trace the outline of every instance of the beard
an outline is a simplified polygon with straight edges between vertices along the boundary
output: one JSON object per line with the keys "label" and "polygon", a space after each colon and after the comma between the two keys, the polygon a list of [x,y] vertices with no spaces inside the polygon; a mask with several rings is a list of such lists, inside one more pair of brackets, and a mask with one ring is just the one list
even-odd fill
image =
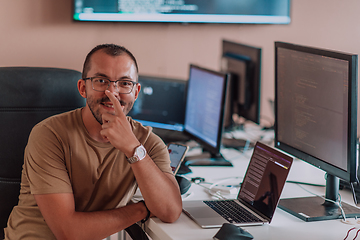
{"label": "beard", "polygon": [[[87,105],[88,105],[91,112],[95,119],[102,125],[103,123],[102,116],[102,112],[101,114],[100,109],[99,105],[100,105],[104,102],[110,102],[110,99],[106,96],[100,99],[97,99],[97,100],[92,97],[87,96]],[[123,110],[124,114],[127,115],[130,111],[134,103],[135,102],[131,102],[127,103],[124,101],[120,99],[119,101],[121,105],[121,106],[125,106]]]}

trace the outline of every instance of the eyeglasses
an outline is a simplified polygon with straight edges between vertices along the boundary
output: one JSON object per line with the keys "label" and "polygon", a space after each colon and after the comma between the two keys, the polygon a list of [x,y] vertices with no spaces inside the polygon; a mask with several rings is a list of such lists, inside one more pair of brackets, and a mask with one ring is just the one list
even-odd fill
{"label": "eyeglasses", "polygon": [[108,89],[111,83],[115,83],[115,87],[116,87],[119,93],[123,94],[127,94],[131,93],[134,87],[137,83],[129,80],[122,80],[112,81],[106,78],[100,77],[88,77],[90,78],[85,78],[82,80],[91,80],[93,90],[97,91],[102,92]]}

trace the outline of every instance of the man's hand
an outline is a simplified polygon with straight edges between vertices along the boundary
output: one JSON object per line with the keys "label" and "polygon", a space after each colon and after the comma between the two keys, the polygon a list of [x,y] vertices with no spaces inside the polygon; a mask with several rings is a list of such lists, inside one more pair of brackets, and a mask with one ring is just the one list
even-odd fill
{"label": "man's hand", "polygon": [[[181,213],[182,207],[182,201],[178,185],[176,179],[172,174],[162,172],[152,159],[147,155],[144,159],[135,163],[131,164],[131,167],[137,182],[148,208],[152,214],[156,216],[164,222],[173,222],[178,218]],[[128,157],[132,156],[136,147],[140,145],[140,143],[133,133],[130,124],[127,120],[120,103],[114,95],[109,91],[104,91],[112,103],[114,108],[114,112],[103,114],[103,128],[100,133],[105,138],[116,148],[123,152]]]}
{"label": "man's hand", "polygon": [[87,212],[76,212],[74,198],[73,194],[69,193],[60,193],[56,194],[46,194],[34,195],[37,204],[47,224],[57,239],[102,239],[128,227],[129,226],[145,218],[147,211],[143,203],[138,203],[115,209],[103,211]]}
{"label": "man's hand", "polygon": [[109,98],[113,105],[114,110],[114,114],[108,113],[104,113],[102,116],[103,124],[102,126],[103,130],[99,133],[112,144],[116,148],[125,153],[127,157],[131,157],[135,148],[141,144],[137,139],[133,133],[130,125],[126,118],[126,116],[123,111],[124,107],[120,103],[118,99],[116,98],[114,94],[107,90],[106,89],[105,93]]}

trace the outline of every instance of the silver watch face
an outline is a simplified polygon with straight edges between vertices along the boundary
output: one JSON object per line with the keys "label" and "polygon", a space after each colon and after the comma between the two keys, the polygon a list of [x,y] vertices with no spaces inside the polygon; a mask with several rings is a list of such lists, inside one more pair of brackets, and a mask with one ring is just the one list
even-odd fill
{"label": "silver watch face", "polygon": [[146,153],[146,148],[145,150],[144,146],[141,145],[139,146],[135,149],[134,156],[131,157],[127,159],[130,164],[134,163],[143,159],[144,157],[145,159]]}
{"label": "silver watch face", "polygon": [[140,146],[136,148],[135,153],[138,157],[140,161],[141,160],[144,158],[145,158],[146,154],[146,150],[141,144]]}

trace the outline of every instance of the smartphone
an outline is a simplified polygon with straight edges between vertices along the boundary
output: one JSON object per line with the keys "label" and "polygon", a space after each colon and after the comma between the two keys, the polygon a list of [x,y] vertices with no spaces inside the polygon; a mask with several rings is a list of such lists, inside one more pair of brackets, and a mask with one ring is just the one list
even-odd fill
{"label": "smartphone", "polygon": [[168,145],[168,149],[171,163],[171,167],[174,174],[176,174],[179,169],[181,164],[184,159],[186,154],[189,149],[189,146],[183,144],[177,143],[169,143]]}

